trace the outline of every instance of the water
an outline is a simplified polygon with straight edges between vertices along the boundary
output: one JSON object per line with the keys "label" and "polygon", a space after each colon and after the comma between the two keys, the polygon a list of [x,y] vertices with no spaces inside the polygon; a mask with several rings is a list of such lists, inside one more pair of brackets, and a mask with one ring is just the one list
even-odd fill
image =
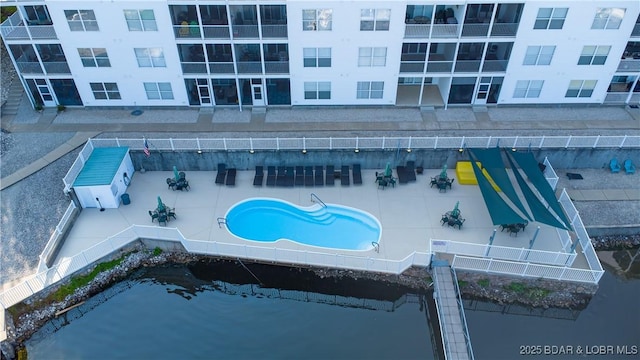
{"label": "water", "polygon": [[308,245],[335,249],[358,250],[372,250],[372,242],[379,242],[381,234],[381,224],[370,214],[353,208],[331,204],[324,207],[319,206],[303,208],[279,199],[258,198],[240,202],[231,208],[225,216],[227,226],[230,232],[236,236],[247,240],[272,242],[281,239],[286,239]]}
{"label": "water", "polygon": [[[253,284],[239,285],[212,280],[211,268],[172,267],[143,270],[131,280],[121,283],[106,291],[107,295],[94,297],[85,305],[71,311],[66,319],[51,322],[27,343],[29,359],[87,359],[101,357],[112,359],[123,358],[185,359],[200,358],[242,359],[257,358],[282,359],[353,359],[358,358],[381,359],[433,358],[428,321],[416,295],[407,295],[404,289],[392,286],[367,286],[357,289],[350,283],[336,285],[334,280],[308,277],[309,281],[293,283],[296,287],[315,286],[333,290],[333,294],[322,295],[284,287],[277,289],[265,289]],[[378,298],[361,298],[339,294],[350,288],[355,295],[371,294]],[[301,273],[281,269],[279,273],[285,281]],[[269,277],[261,268],[251,265],[251,269],[259,276]],[[246,272],[238,271],[239,277],[230,280],[246,279]],[[342,306],[316,302],[318,299],[325,302],[342,303]],[[271,295],[254,295],[262,291]],[[353,307],[363,305],[371,309]]]}
{"label": "water", "polygon": [[[43,329],[28,342],[29,359],[78,359],[95,358],[107,354],[109,358],[231,358],[402,359],[431,359],[435,357],[430,332],[424,309],[406,289],[381,283],[347,279],[338,281],[309,277],[304,271],[279,269],[272,275],[254,264],[249,266],[256,275],[275,289],[269,296],[249,295],[262,288],[251,284],[252,276],[238,266],[232,269],[212,264],[188,268],[146,269],[134,279],[107,290],[97,305],[87,304],[68,316],[77,318],[63,327],[64,319]],[[522,357],[537,359],[638,359],[638,355],[616,355],[617,347],[626,345],[629,352],[640,343],[640,313],[637,308],[640,297],[640,280],[623,280],[606,272],[601,280],[599,291],[584,310],[548,309],[528,309],[516,306],[501,307],[491,303],[466,301],[466,315],[475,355],[478,360],[516,359]],[[582,347],[583,355],[544,355],[546,346]],[[314,298],[331,299],[383,310],[371,310],[306,301]],[[595,355],[593,346],[613,346],[613,353]],[[520,351],[535,349],[539,344],[542,355],[520,355]],[[584,347],[591,347],[592,355],[584,356]],[[224,274],[225,283],[219,282],[220,274]],[[306,292],[313,289],[324,295]]]}

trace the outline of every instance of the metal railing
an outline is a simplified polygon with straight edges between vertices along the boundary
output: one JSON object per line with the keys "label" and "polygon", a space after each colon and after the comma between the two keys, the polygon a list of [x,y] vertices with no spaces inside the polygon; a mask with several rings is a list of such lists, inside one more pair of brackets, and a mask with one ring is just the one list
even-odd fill
{"label": "metal railing", "polygon": [[464,305],[462,301],[462,294],[459,287],[457,275],[454,268],[450,268],[453,278],[453,282],[455,286],[458,307],[461,315],[462,320],[462,324],[464,331],[465,340],[467,347],[468,354],[471,360],[475,359],[472,346],[465,314],[464,309]]}
{"label": "metal railing", "polygon": [[430,239],[430,253],[444,253],[471,256],[476,256],[484,258],[490,258],[514,261],[529,262],[552,265],[571,265],[576,258],[576,254],[559,251],[558,252],[520,248],[462,242],[458,242],[449,240]]}
{"label": "metal railing", "polygon": [[518,29],[519,23],[494,23],[491,32],[491,36],[515,37]]}
{"label": "metal railing", "polygon": [[635,72],[640,71],[640,59],[621,59],[619,65],[617,69],[618,72]]}
{"label": "metal railing", "polygon": [[228,25],[203,25],[203,31],[205,39],[230,39],[230,33]]}
{"label": "metal railing", "polygon": [[257,24],[255,25],[232,25],[233,37],[236,38],[258,38],[259,36],[258,26]]}
{"label": "metal railing", "polygon": [[404,38],[428,38],[430,35],[431,24],[406,24],[405,29]]}
{"label": "metal railing", "polygon": [[267,25],[263,24],[262,27],[262,37],[265,38],[287,38],[288,34],[287,31],[287,26],[286,24],[274,25]]}

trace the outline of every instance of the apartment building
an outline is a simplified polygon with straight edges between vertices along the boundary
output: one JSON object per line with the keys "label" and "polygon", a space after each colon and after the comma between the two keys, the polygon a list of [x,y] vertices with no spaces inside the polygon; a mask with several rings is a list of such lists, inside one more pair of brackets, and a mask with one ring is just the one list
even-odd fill
{"label": "apartment building", "polygon": [[4,0],[0,6],[15,6],[18,11],[0,25],[1,33],[16,69],[34,107],[63,105],[92,107],[157,106],[183,107],[238,106],[314,106],[331,105],[448,106],[540,104],[640,104],[640,4],[637,0],[553,1],[532,0],[510,1],[387,1],[365,0],[344,1],[286,0],[148,0],[144,1]]}

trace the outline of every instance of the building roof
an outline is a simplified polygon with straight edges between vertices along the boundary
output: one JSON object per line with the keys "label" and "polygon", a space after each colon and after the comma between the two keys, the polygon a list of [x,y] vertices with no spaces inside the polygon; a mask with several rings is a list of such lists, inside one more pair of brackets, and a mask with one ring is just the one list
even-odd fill
{"label": "building roof", "polygon": [[109,147],[107,148],[98,148],[94,149],[89,158],[84,165],[81,171],[74,182],[73,187],[103,185],[110,185],[116,173],[129,149],[128,147]]}

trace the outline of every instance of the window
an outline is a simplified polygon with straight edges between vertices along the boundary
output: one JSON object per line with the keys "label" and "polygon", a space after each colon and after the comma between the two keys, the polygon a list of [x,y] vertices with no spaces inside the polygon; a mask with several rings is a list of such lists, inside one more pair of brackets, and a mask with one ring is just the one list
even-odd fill
{"label": "window", "polygon": [[78,48],[78,52],[82,63],[84,67],[110,67],[110,62],[105,48]]}
{"label": "window", "polygon": [[592,25],[591,29],[619,29],[621,23],[625,13],[626,9],[618,8],[598,8]]}
{"label": "window", "polygon": [[555,51],[555,46],[529,46],[526,51],[524,60],[523,65],[550,65],[553,55]]}
{"label": "window", "polygon": [[534,26],[534,29],[562,29],[564,24],[565,19],[569,8],[540,8],[538,12]]}
{"label": "window", "polygon": [[331,82],[304,82],[304,93],[305,99],[331,99]]}
{"label": "window", "polygon": [[357,82],[357,99],[383,99],[383,94],[384,82],[380,81],[380,82],[375,81],[371,82]]}
{"label": "window", "polygon": [[68,22],[71,31],[99,31],[98,25],[93,10],[65,10],[64,12]]}
{"label": "window", "polygon": [[121,97],[116,83],[90,83],[91,89],[96,100],[117,100],[121,99]]}
{"label": "window", "polygon": [[604,65],[610,50],[612,46],[584,46],[580,57],[577,65]]}
{"label": "window", "polygon": [[569,87],[564,97],[591,97],[592,94],[598,80],[571,80],[569,86]]}
{"label": "window", "polygon": [[134,48],[139,67],[166,67],[166,63],[164,58],[163,49],[161,48]]}
{"label": "window", "polygon": [[331,48],[303,48],[303,61],[304,67],[331,67]]}
{"label": "window", "polygon": [[310,9],[306,10],[303,10],[303,31],[328,31],[332,30],[332,9]]}
{"label": "window", "polygon": [[387,48],[383,47],[375,47],[373,48],[369,47],[364,48],[359,48],[359,53],[358,66],[364,67],[381,66],[386,66],[386,60]]}
{"label": "window", "polygon": [[145,82],[144,85],[148,100],[169,99],[174,99],[172,91],[171,83],[165,82],[161,82],[157,83],[153,82]]}
{"label": "window", "polygon": [[543,80],[517,80],[516,85],[513,97],[516,98],[538,98],[541,92],[542,87],[544,82]]}
{"label": "window", "polygon": [[388,31],[390,22],[390,9],[362,9],[361,12],[360,31]]}
{"label": "window", "polygon": [[129,31],[158,31],[153,10],[124,10],[124,14],[127,24]]}

